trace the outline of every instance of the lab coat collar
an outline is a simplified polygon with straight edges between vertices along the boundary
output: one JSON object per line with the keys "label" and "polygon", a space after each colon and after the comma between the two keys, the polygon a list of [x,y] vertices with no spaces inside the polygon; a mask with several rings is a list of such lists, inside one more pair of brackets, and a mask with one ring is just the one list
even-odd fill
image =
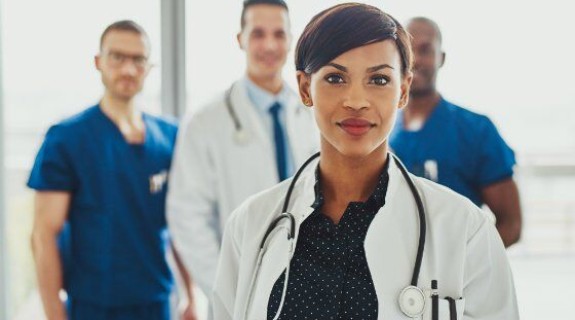
{"label": "lab coat collar", "polygon": [[[388,177],[389,161],[391,161],[391,158],[388,153],[388,156],[384,165],[384,166],[380,172],[375,190],[371,194],[365,203],[369,207],[378,209],[382,207],[385,203],[385,195],[387,191],[387,187],[389,178]],[[316,181],[314,187],[315,200],[312,207],[317,210],[313,211],[318,215],[320,211],[316,209],[319,209],[323,204],[325,199],[323,194],[321,190],[321,179],[319,165],[315,169],[315,177]],[[384,192],[377,192],[377,188],[383,191]]]}
{"label": "lab coat collar", "polygon": [[271,151],[271,141],[267,136],[263,123],[259,118],[258,112],[248,95],[245,81],[239,80],[233,84],[231,95],[232,106],[235,110],[244,130],[248,130],[249,134],[254,136],[262,143],[266,144],[266,148]]}
{"label": "lab coat collar", "polygon": [[[291,198],[293,203],[292,209],[291,213],[295,215],[296,221],[297,232],[299,232],[299,225],[309,217],[314,210],[313,205],[315,201],[315,186],[316,180],[315,171],[318,165],[319,159],[312,162],[305,168],[296,184]],[[396,164],[391,153],[388,153],[388,161],[387,168],[389,176],[388,185],[384,203],[389,203],[396,193],[401,180],[403,179],[402,174]],[[379,211],[383,210],[384,206]],[[288,211],[290,210],[288,206]]]}
{"label": "lab coat collar", "polygon": [[290,94],[290,90],[287,83],[283,82],[282,87],[279,93],[275,94],[271,93],[260,87],[256,84],[246,75],[245,75],[242,80],[245,84],[246,90],[249,98],[253,105],[258,108],[258,112],[262,114],[267,116],[270,108],[275,102],[279,102],[284,107],[291,103],[291,96],[294,94]]}

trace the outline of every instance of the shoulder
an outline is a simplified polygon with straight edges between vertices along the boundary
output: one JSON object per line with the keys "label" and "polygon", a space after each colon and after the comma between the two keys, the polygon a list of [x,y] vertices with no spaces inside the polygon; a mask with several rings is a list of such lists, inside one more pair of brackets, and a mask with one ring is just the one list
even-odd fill
{"label": "shoulder", "polygon": [[73,141],[79,139],[84,136],[85,133],[89,133],[89,124],[93,122],[98,116],[99,111],[97,106],[92,106],[78,113],[64,119],[50,127],[46,134],[46,139],[61,141]]}
{"label": "shoulder", "polygon": [[445,100],[445,108],[448,113],[452,116],[461,127],[467,130],[471,130],[480,131],[488,130],[494,127],[493,122],[486,115],[476,112],[453,103]]}
{"label": "shoulder", "polygon": [[217,131],[219,127],[213,124],[221,123],[226,120],[227,112],[225,102],[225,93],[222,92],[203,105],[199,105],[197,109],[192,108],[185,114],[181,123],[181,127],[187,131],[191,130],[198,131],[205,131],[211,129]]}
{"label": "shoulder", "polygon": [[256,236],[266,231],[263,228],[267,228],[273,218],[281,211],[284,199],[292,179],[288,179],[270,188],[249,197],[239,206],[233,211],[227,223],[228,232],[232,232],[235,238],[244,238],[244,235],[251,235]]}
{"label": "shoulder", "polygon": [[220,117],[222,113],[227,112],[225,104],[226,96],[226,92],[221,92],[206,103],[198,107],[197,110],[193,110],[186,114],[186,118],[190,121],[197,121],[200,119],[211,119],[215,118]]}
{"label": "shoulder", "polygon": [[161,116],[144,113],[146,118],[152,123],[155,125],[163,132],[170,134],[177,132],[178,126],[177,119],[167,116]]}
{"label": "shoulder", "polygon": [[472,201],[465,197],[444,186],[424,178],[412,176],[412,179],[416,182],[418,189],[421,193],[425,208],[430,219],[437,225],[444,227],[452,228],[457,231],[463,231],[468,234],[468,238],[478,230],[484,224],[492,221],[489,215],[484,211],[475,205]]}

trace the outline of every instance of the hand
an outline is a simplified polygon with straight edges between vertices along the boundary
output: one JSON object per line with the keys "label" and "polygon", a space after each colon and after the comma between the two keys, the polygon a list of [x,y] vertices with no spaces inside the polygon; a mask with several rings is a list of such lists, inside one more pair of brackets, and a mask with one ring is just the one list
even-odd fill
{"label": "hand", "polygon": [[180,312],[181,316],[181,320],[198,320],[198,317],[196,311],[195,305],[192,303],[187,303],[183,309],[182,308]]}

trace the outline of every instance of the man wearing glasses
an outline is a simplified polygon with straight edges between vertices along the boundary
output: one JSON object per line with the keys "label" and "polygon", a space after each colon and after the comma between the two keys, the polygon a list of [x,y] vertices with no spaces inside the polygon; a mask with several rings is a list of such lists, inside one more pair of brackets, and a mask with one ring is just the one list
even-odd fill
{"label": "man wearing glasses", "polygon": [[[32,242],[40,293],[47,319],[155,319],[170,319],[169,297],[173,286],[173,280],[165,256],[169,245],[164,208],[168,175],[177,131],[176,124],[142,112],[135,106],[135,97],[142,89],[150,68],[148,61],[150,46],[148,36],[139,25],[131,21],[119,21],[109,26],[101,35],[100,52],[95,58],[96,69],[100,72],[106,92],[98,104],[51,127],[39,151],[27,185],[35,191],[35,212]],[[195,319],[193,306],[190,302],[184,313],[186,319]],[[59,294],[63,288],[69,297],[65,306],[61,301]],[[189,301],[194,302],[188,285]]]}

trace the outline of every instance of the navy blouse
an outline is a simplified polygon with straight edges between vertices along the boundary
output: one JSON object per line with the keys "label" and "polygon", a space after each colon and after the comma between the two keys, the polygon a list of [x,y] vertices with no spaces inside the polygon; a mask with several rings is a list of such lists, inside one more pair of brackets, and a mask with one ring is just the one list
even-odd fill
{"label": "navy blouse", "polygon": [[[301,225],[295,253],[290,264],[289,281],[280,319],[377,319],[378,311],[378,301],[365,254],[364,243],[369,226],[380,208],[384,205],[389,179],[388,173],[389,159],[380,175],[376,188],[366,202],[350,202],[339,223],[335,224],[321,212],[324,198],[321,192],[321,184],[318,165],[316,171],[315,200],[312,206],[315,210]],[[279,307],[285,279],[285,271],[274,284],[268,303],[268,319],[273,319]]]}

